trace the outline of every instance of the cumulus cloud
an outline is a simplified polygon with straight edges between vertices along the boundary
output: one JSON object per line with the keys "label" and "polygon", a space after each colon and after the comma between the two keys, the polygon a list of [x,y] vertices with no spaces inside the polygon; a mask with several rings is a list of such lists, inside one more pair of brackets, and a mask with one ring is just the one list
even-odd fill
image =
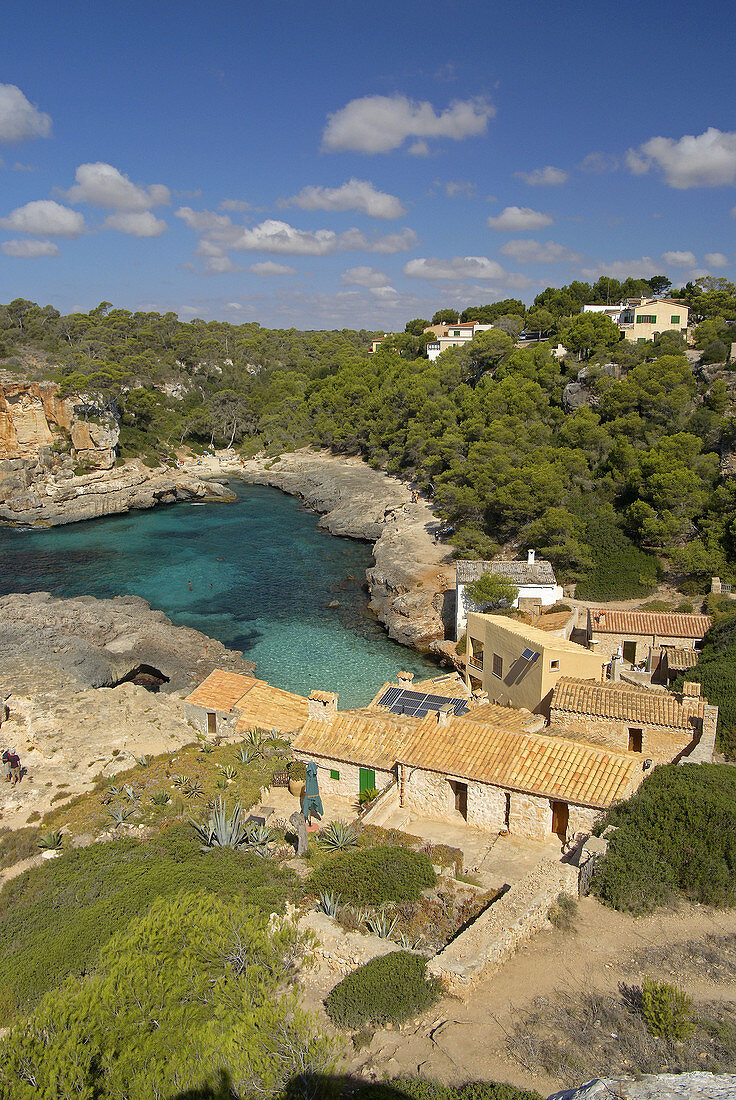
{"label": "cumulus cloud", "polygon": [[422,278],[432,280],[449,280],[454,281],[472,279],[498,281],[507,279],[507,273],[499,263],[486,257],[474,257],[455,257],[449,260],[443,260],[436,258],[419,258],[408,261],[403,268],[404,275],[413,278]]}
{"label": "cumulus cloud", "polygon": [[548,215],[526,207],[508,206],[496,217],[490,216],[487,220],[488,226],[498,231],[518,231],[531,230],[543,228],[553,223],[553,219]]}
{"label": "cumulus cloud", "polygon": [[5,218],[0,218],[0,227],[15,232],[26,233],[33,236],[74,238],[78,237],[84,232],[85,224],[83,215],[52,200],[36,200],[15,209]]}
{"label": "cumulus cloud", "polygon": [[168,228],[167,223],[149,211],[142,212],[127,212],[108,215],[103,224],[104,228],[112,229],[139,238],[153,238],[161,236]]}
{"label": "cumulus cloud", "polygon": [[384,301],[393,301],[398,297],[398,293],[394,287],[390,285],[382,285],[384,286],[370,288],[370,294],[376,299]]}
{"label": "cumulus cloud", "polygon": [[355,210],[374,218],[394,219],[402,216],[407,212],[398,198],[394,196],[376,189],[371,182],[352,178],[338,188],[329,188],[322,186],[308,186],[296,195],[281,204],[285,206],[295,206],[305,210],[348,211]]}
{"label": "cumulus cloud", "polygon": [[662,260],[657,260],[647,256],[636,259],[613,261],[609,262],[601,261],[591,267],[582,269],[581,274],[587,279],[595,279],[602,275],[607,275],[614,278],[623,279],[629,277],[645,279],[662,273]]}
{"label": "cumulus cloud", "polygon": [[232,199],[224,199],[219,205],[219,209],[226,211],[239,212],[243,212],[250,209],[250,204],[244,200]]}
{"label": "cumulus cloud", "polygon": [[386,153],[398,148],[408,139],[418,139],[409,150],[415,154],[425,155],[429,150],[424,139],[447,138],[458,140],[486,133],[489,119],[495,115],[495,108],[484,98],[452,101],[449,107],[437,114],[431,103],[415,101],[398,94],[391,96],[373,95],[352,100],[344,107],[329,116],[323,135],[322,146],[327,151],[350,150],[369,154]]}
{"label": "cumulus cloud", "polygon": [[514,174],[515,176],[531,186],[552,186],[564,184],[568,178],[568,173],[561,169],[549,165],[527,172],[519,171]]}
{"label": "cumulus cloud", "polygon": [[647,173],[654,165],[663,172],[666,181],[672,188],[685,189],[701,186],[718,186],[732,184],[736,178],[736,132],[723,132],[714,127],[710,127],[700,135],[685,135],[678,140],[661,137],[653,137],[635,149],[629,149],[626,159],[629,169],[636,175]]}
{"label": "cumulus cloud", "polygon": [[135,184],[125,175],[111,165],[103,162],[98,162],[79,165],[75,174],[76,183],[66,193],[67,200],[73,203],[86,203],[96,207],[124,212],[144,212],[157,205],[167,204],[170,200],[169,188],[160,184],[145,186]]}
{"label": "cumulus cloud", "polygon": [[398,252],[412,250],[419,242],[417,235],[412,229],[407,228],[401,231],[376,238],[368,242],[364,246],[366,250],[384,255],[391,255]]}
{"label": "cumulus cloud", "polygon": [[264,261],[249,266],[248,271],[260,277],[268,277],[290,275],[297,275],[297,270],[290,266],[277,263],[273,261]]}
{"label": "cumulus cloud", "polygon": [[581,171],[591,174],[601,175],[618,170],[619,166],[619,162],[617,156],[599,151],[594,151],[589,154],[582,160],[578,166]]}
{"label": "cumulus cloud", "polygon": [[705,264],[712,268],[718,268],[728,266],[728,260],[727,256],[719,252],[714,252],[712,253],[706,253],[703,258]]}
{"label": "cumulus cloud", "polygon": [[552,241],[541,243],[537,241],[520,239],[509,241],[500,248],[501,253],[523,263],[580,262],[582,256],[563,245]]}
{"label": "cumulus cloud", "polygon": [[691,267],[696,264],[696,257],[692,251],[672,250],[674,251],[667,251],[662,254],[662,261],[668,266]]}
{"label": "cumulus cloud", "polygon": [[341,281],[344,285],[359,286],[369,288],[380,288],[386,286],[389,280],[387,275],[375,268],[368,266],[356,266],[345,271],[341,277]]}
{"label": "cumulus cloud", "polygon": [[16,258],[34,258],[55,256],[59,254],[59,246],[50,241],[36,240],[11,240],[2,243],[1,247],[3,252],[8,256]]}
{"label": "cumulus cloud", "polygon": [[0,84],[0,142],[14,144],[41,137],[49,137],[51,130],[52,120],[50,116],[31,104],[24,94],[17,86],[10,84]]}
{"label": "cumulus cloud", "polygon": [[449,181],[445,184],[441,184],[436,180],[436,185],[443,187],[448,197],[452,198],[459,195],[469,198],[473,197],[476,192],[476,185],[468,181]]}
{"label": "cumulus cloud", "polygon": [[210,211],[195,211],[191,207],[185,206],[175,211],[175,216],[181,218],[188,227],[198,232],[203,232],[219,229],[223,230],[233,227],[232,219],[227,214],[220,214]]}

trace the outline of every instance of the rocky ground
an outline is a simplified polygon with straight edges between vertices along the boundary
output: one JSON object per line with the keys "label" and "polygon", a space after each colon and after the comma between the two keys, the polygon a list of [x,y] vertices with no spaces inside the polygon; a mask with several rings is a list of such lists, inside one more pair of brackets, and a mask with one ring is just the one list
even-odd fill
{"label": "rocky ground", "polygon": [[298,497],[321,515],[320,525],[333,534],[372,541],[375,564],[367,573],[372,607],[393,640],[427,651],[433,642],[442,639],[454,616],[454,566],[446,546],[433,538],[440,525],[429,501],[420,496],[413,502],[411,485],[372,468],[361,460],[306,450],[283,455],[278,461],[257,458],[245,463],[239,473],[248,483],[271,485]]}
{"label": "rocky ground", "polygon": [[[17,749],[27,773],[17,789],[0,782],[0,809],[2,827],[24,825],[32,813],[43,815],[54,804],[90,788],[97,773],[111,774],[131,766],[133,755],[160,753],[193,741],[196,734],[185,718],[182,699],[216,667],[252,674],[254,665],[235,652],[193,629],[177,626],[141,598],[126,596],[104,601],[88,597],[55,600],[48,593],[13,594],[0,599],[0,696],[4,696],[9,715],[0,728],[2,746]],[[157,694],[134,682],[120,682],[143,666],[167,678]]]}

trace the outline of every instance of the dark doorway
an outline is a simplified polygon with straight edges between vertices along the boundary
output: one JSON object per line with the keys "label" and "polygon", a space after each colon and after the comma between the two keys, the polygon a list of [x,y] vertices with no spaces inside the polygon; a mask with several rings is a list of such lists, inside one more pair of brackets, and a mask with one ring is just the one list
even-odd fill
{"label": "dark doorway", "polygon": [[567,802],[556,801],[552,801],[552,832],[558,836],[562,841],[566,840],[569,816],[569,808]]}
{"label": "dark doorway", "polygon": [[216,722],[216,714],[213,712],[207,712],[207,732],[208,736],[214,737],[217,733]]}
{"label": "dark doorway", "polygon": [[505,797],[504,829],[508,832],[510,831],[511,796],[506,792]]}
{"label": "dark doorway", "polygon": [[635,664],[636,658],[636,641],[625,641],[623,644],[623,659],[628,663]]}
{"label": "dark doorway", "polygon": [[468,788],[466,783],[455,781],[449,781],[454,797],[454,807],[456,811],[460,813],[464,820],[467,820],[467,800]]}
{"label": "dark doorway", "polygon": [[643,738],[643,733],[642,729],[630,728],[628,732],[629,736],[628,741],[628,750],[631,751],[640,753],[642,752]]}

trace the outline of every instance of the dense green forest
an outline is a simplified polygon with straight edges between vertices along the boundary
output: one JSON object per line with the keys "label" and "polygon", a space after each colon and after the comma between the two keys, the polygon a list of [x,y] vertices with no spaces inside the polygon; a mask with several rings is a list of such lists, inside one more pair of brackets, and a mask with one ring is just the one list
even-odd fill
{"label": "dense green forest", "polygon": [[[462,319],[490,320],[497,326],[430,362],[426,357],[425,319],[414,319],[369,355],[371,332],[268,330],[253,322],[240,325],[196,319],[184,324],[175,314],[133,313],[104,302],[88,313],[62,314],[20,298],[0,308],[0,367],[26,377],[55,379],[67,394],[92,393],[121,419],[120,458],[142,455],[150,462],[173,460],[177,447],[234,446],[249,455],[263,450],[272,455],[309,444],[364,456],[370,463],[411,479],[432,495],[459,555],[490,557],[503,545],[534,547],[553,562],[564,581],[577,580],[580,597],[644,596],[666,569],[686,593],[706,591],[711,573],[733,580],[736,564],[736,482],[721,474],[721,463],[736,441],[731,366],[727,361],[736,309],[736,285],[708,277],[674,290],[663,276],[649,281],[605,279],[544,290],[528,309],[515,298],[463,310]],[[690,304],[696,355],[686,356],[682,335],[667,331],[654,343],[630,344],[604,315],[580,314],[581,304],[653,292],[670,294]],[[551,352],[560,340],[569,353],[560,361]],[[457,318],[455,310],[437,311],[435,320]],[[539,336],[516,346],[521,332]],[[569,402],[570,383],[576,383],[577,402]]]}

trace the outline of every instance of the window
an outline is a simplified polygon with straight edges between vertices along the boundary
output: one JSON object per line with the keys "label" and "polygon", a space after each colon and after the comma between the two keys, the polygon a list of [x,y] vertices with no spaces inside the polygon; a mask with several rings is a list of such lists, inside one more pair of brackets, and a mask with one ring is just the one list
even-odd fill
{"label": "window", "polygon": [[335,780],[340,780],[340,774],[339,770],[331,769],[330,772],[330,779]]}
{"label": "window", "polygon": [[560,666],[560,664],[559,660],[552,660],[550,663],[550,669],[554,671],[555,670],[559,670]]}
{"label": "window", "polygon": [[656,315],[639,315],[636,319],[637,323],[650,324],[656,324]]}
{"label": "window", "polygon": [[493,656],[492,671],[494,676],[502,679],[503,673],[503,658],[499,655],[494,653]]}
{"label": "window", "polygon": [[680,324],[680,315],[672,315],[671,318],[671,324]]}
{"label": "window", "polygon": [[641,343],[646,342],[646,338],[642,337],[637,338],[637,342]]}
{"label": "window", "polygon": [[461,334],[460,330],[453,330],[453,334],[454,336],[459,337]]}

